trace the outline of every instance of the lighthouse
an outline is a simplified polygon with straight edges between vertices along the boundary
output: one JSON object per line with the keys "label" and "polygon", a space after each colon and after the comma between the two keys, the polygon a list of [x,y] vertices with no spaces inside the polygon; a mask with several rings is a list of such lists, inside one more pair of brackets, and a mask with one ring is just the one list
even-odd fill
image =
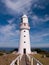
{"label": "lighthouse", "polygon": [[20,28],[20,40],[19,47],[19,51],[17,51],[21,54],[30,54],[31,53],[30,42],[30,37],[29,33],[30,27],[28,21],[28,17],[25,15],[23,15],[21,19]]}

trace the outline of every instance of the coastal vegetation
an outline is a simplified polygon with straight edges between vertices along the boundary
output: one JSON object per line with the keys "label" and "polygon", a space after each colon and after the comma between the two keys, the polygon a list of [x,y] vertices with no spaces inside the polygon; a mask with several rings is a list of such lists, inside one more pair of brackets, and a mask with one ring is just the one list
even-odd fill
{"label": "coastal vegetation", "polygon": [[0,57],[0,64],[3,65],[10,65],[10,63],[19,55],[17,54],[5,54],[1,56]]}
{"label": "coastal vegetation", "polygon": [[[15,50],[12,50],[8,52],[9,51],[6,52],[5,50],[1,51],[0,52],[0,64],[3,65],[9,65],[12,61],[13,60],[18,56],[17,54],[13,54],[14,51],[18,51],[18,49],[13,49]],[[31,52],[36,51],[38,53],[30,56],[33,57],[35,57],[37,59],[42,63],[44,64],[42,65],[49,65],[49,52],[44,50],[42,50],[38,48],[34,49],[30,49],[33,51]],[[3,62],[4,62],[4,63],[3,64]]]}
{"label": "coastal vegetation", "polygon": [[35,54],[31,56],[34,57],[38,60],[44,65],[49,65],[49,57],[44,56],[41,54]]}
{"label": "coastal vegetation", "polygon": [[49,57],[49,52],[45,50],[43,50],[39,48],[34,48],[36,49],[31,49],[32,51],[36,51],[38,53],[43,55],[41,56],[44,56]]}
{"label": "coastal vegetation", "polygon": [[38,48],[34,49],[32,49],[32,52],[35,51],[38,53],[36,54],[31,55],[31,57],[33,57],[40,61],[43,65],[49,65],[49,51],[48,51]]}

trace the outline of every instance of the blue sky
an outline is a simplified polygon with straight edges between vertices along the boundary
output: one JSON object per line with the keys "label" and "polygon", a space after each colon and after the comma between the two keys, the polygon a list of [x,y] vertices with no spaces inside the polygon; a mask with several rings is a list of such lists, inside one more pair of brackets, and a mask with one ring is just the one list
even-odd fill
{"label": "blue sky", "polygon": [[24,14],[26,14],[27,15],[29,19],[29,23],[31,28],[30,30],[30,34],[31,46],[34,47],[49,47],[49,0],[41,0],[43,1],[39,0],[25,0],[27,1],[23,0],[0,0],[0,47],[18,47],[19,45],[19,41],[20,33],[19,28],[21,20],[21,16]]}

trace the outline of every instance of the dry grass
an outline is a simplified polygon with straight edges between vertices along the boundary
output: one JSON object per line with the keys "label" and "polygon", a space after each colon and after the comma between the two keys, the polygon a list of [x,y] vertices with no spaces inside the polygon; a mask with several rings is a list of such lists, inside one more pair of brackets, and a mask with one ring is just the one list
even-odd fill
{"label": "dry grass", "polygon": [[0,56],[0,65],[10,65],[10,64],[12,61],[13,60],[19,55],[11,54],[5,54],[7,55]]}
{"label": "dry grass", "polygon": [[47,57],[44,58],[44,56],[43,58],[41,54],[33,54],[35,55],[31,55],[31,57],[35,57],[37,59],[42,63],[44,64],[42,65],[49,65],[49,58]]}

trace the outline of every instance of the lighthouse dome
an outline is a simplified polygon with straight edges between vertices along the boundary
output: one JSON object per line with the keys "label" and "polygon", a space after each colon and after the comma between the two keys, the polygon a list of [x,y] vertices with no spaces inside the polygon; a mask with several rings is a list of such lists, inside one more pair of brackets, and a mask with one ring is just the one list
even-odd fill
{"label": "lighthouse dome", "polygon": [[24,14],[22,17],[23,18],[27,18],[27,15]]}
{"label": "lighthouse dome", "polygon": [[27,15],[24,14],[22,17],[22,22],[24,23],[28,23],[28,19]]}

